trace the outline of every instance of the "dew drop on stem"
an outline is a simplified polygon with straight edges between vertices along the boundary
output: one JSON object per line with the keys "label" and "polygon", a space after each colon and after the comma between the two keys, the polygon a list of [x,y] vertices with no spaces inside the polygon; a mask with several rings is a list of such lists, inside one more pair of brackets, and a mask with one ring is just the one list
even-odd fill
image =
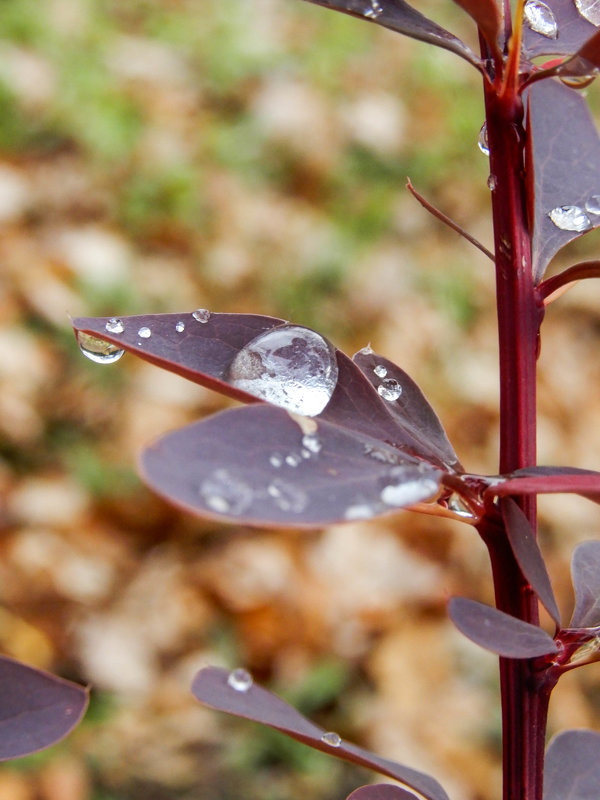
{"label": "dew drop on stem", "polygon": [[99,364],[109,364],[114,363],[120,359],[124,353],[125,350],[107,341],[80,331],[77,334],[77,341],[82,354],[92,361]]}
{"label": "dew drop on stem", "polygon": [[480,130],[478,137],[478,146],[480,150],[484,155],[489,156],[490,154],[487,131],[487,125],[485,121]]}
{"label": "dew drop on stem", "polygon": [[579,232],[583,232],[589,230],[592,226],[590,219],[581,207],[574,205],[565,205],[554,208],[550,211],[548,215],[555,226],[561,230]]}
{"label": "dew drop on stem", "polygon": [[228,676],[227,681],[228,685],[236,691],[244,693],[248,691],[253,686],[253,677],[248,671],[242,668],[238,668],[231,671]]}
{"label": "dew drop on stem", "polygon": [[346,0],[345,6],[347,10],[359,14],[367,18],[374,19],[380,16],[383,11],[383,8],[378,0]]}
{"label": "dew drop on stem", "polygon": [[524,7],[524,18],[526,23],[531,30],[547,38],[556,39],[559,34],[558,25],[554,13],[548,5],[540,0],[527,0]]}
{"label": "dew drop on stem", "polygon": [[575,0],[575,5],[580,15],[586,19],[587,21],[596,26],[600,26],[600,0]]}

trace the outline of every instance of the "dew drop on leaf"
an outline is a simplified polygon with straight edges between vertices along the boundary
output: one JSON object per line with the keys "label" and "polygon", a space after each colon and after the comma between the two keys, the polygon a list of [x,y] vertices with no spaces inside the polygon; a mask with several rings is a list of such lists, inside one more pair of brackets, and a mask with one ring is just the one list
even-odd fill
{"label": "dew drop on leaf", "polygon": [[115,334],[119,334],[124,332],[124,326],[122,320],[117,318],[111,318],[106,322],[105,326],[105,330],[110,333]]}
{"label": "dew drop on leaf", "polygon": [[228,381],[234,386],[258,398],[292,412],[306,416],[315,416],[322,412],[333,394],[337,382],[338,372],[335,350],[323,337],[310,329],[292,325],[284,325],[261,334],[251,341],[237,354],[229,368]]}
{"label": "dew drop on leaf", "polygon": [[292,452],[285,457],[285,462],[288,466],[293,467],[297,467],[302,461],[302,456],[296,453]]}
{"label": "dew drop on leaf", "polygon": [[251,504],[253,497],[252,489],[244,482],[225,469],[218,469],[209,477],[204,480],[200,487],[200,494],[208,508],[218,513],[238,515],[244,512],[247,507]]}
{"label": "dew drop on leaf", "polygon": [[342,744],[342,740],[339,734],[335,732],[325,732],[321,737],[321,741],[326,744],[332,747],[338,747]]}
{"label": "dew drop on leaf", "polygon": [[145,327],[141,327],[138,331],[138,336],[143,339],[148,339],[152,336],[150,328],[143,326]]}
{"label": "dew drop on leaf", "polygon": [[358,503],[347,507],[344,513],[344,519],[349,520],[347,521],[370,519],[377,513],[377,509],[365,503]]}
{"label": "dew drop on leaf", "polygon": [[227,680],[228,685],[236,691],[241,692],[247,692],[253,684],[253,677],[248,671],[242,668],[236,668],[229,673]]}
{"label": "dew drop on leaf", "polygon": [[548,5],[540,0],[527,0],[524,7],[524,19],[529,28],[535,32],[548,38],[555,39],[558,37],[558,25],[553,12]]}
{"label": "dew drop on leaf", "polygon": [[376,19],[384,11],[379,1],[380,0],[346,0],[345,5],[348,11],[363,15],[365,17],[372,19]]}
{"label": "dew drop on leaf", "polygon": [[378,387],[377,390],[380,396],[384,399],[390,402],[396,401],[402,395],[402,386],[395,379],[385,378]]}
{"label": "dew drop on leaf", "polygon": [[478,146],[480,150],[484,155],[489,156],[490,152],[489,148],[487,130],[487,125],[485,121],[480,130],[478,137]]}
{"label": "dew drop on leaf", "polygon": [[200,323],[204,324],[208,322],[211,316],[211,313],[208,309],[200,308],[195,310],[192,314],[193,319]]}
{"label": "dew drop on leaf", "polygon": [[269,458],[269,463],[275,468],[280,468],[283,464],[283,459],[281,455],[277,453],[273,453]]}
{"label": "dew drop on leaf", "polygon": [[312,454],[317,454],[321,451],[322,447],[322,443],[316,435],[312,434],[305,434],[302,439],[302,446]]}
{"label": "dew drop on leaf", "polygon": [[595,194],[588,199],[585,204],[585,210],[589,213],[596,215],[600,215],[600,194]]}
{"label": "dew drop on leaf", "polygon": [[572,205],[566,205],[553,208],[548,215],[557,228],[567,231],[583,232],[589,230],[592,226],[591,221],[583,209],[578,206]]}
{"label": "dew drop on leaf", "polygon": [[379,365],[375,366],[373,371],[377,377],[384,378],[387,376],[387,368],[383,365]]}
{"label": "dew drop on leaf", "polygon": [[113,344],[97,337],[79,331],[77,334],[77,340],[80,350],[87,358],[96,363],[103,364],[110,364],[119,360],[124,353],[124,350]]}
{"label": "dew drop on leaf", "polygon": [[294,513],[301,513],[305,508],[308,501],[308,497],[304,491],[282,480],[276,479],[267,486],[267,493],[277,507],[283,511],[290,511]]}
{"label": "dew drop on leaf", "polygon": [[600,26],[600,0],[575,0],[575,5],[580,15],[586,19],[587,21],[596,26]]}
{"label": "dew drop on leaf", "polygon": [[175,328],[176,332],[181,333],[185,330],[185,323],[181,320],[176,323]]}
{"label": "dew drop on leaf", "polygon": [[383,488],[380,494],[380,498],[386,505],[396,507],[406,507],[433,498],[439,491],[438,482],[430,476],[425,475],[421,476],[415,475],[414,469],[408,470],[402,467],[397,467],[390,470],[390,483]]}

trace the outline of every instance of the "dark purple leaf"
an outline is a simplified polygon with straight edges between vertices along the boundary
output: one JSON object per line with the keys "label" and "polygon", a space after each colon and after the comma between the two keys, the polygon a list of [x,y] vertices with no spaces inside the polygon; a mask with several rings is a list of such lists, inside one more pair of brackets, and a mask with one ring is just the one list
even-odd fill
{"label": "dark purple leaf", "polygon": [[600,625],[600,541],[587,541],[578,545],[573,554],[571,568],[572,577],[576,601],[570,625],[572,627],[592,627]]}
{"label": "dark purple leaf", "polygon": [[589,77],[591,81],[600,65],[600,31],[596,31],[596,33],[570,58],[557,67],[556,73],[564,78],[573,77]]}
{"label": "dark purple leaf", "polygon": [[525,23],[523,31],[523,52],[531,58],[542,55],[570,55],[576,52],[596,31],[595,26],[586,20],[579,12],[573,0],[543,0],[551,10],[556,22],[557,37],[543,35],[534,31]]}
{"label": "dark purple leaf", "polygon": [[589,470],[566,467],[551,467],[540,466],[520,469],[492,484],[484,493],[489,496],[529,495],[559,493],[571,493],[578,494],[596,503],[600,503],[600,473]]}
{"label": "dark purple leaf", "polygon": [[359,351],[353,356],[353,360],[378,392],[395,394],[398,386],[402,393],[393,401],[388,403],[386,407],[401,428],[411,437],[420,443],[420,453],[424,456],[428,455],[439,463],[460,472],[462,468],[439,419],[416,383],[401,369],[391,361],[373,352],[368,348]]}
{"label": "dark purple leaf", "polygon": [[88,692],[82,687],[21,663],[5,656],[0,656],[0,760],[17,758],[36,752],[52,745],[65,737],[80,721],[88,705]]}
{"label": "dark purple leaf", "polygon": [[358,788],[349,795],[345,800],[417,800],[416,796],[412,793],[397,786],[390,784],[374,784],[363,786]]}
{"label": "dark purple leaf", "polygon": [[569,730],[557,734],[551,741],[546,754],[543,800],[597,800],[600,795],[600,734],[589,730]]}
{"label": "dark purple leaf", "polygon": [[429,800],[448,800],[447,794],[434,778],[393,761],[382,758],[342,739],[335,733],[326,731],[309,720],[280,698],[252,682],[248,674],[241,670],[229,671],[216,667],[208,667],[201,670],[194,679],[192,689],[194,696],[206,706],[269,726],[303,743],[328,754],[374,770],[413,788]]}
{"label": "dark purple leaf", "polygon": [[501,18],[496,0],[454,0],[454,2],[470,15],[476,22],[492,53],[499,56],[501,52],[498,45],[501,28]]}
{"label": "dark purple leaf", "polygon": [[319,418],[299,417],[277,408],[261,404],[225,411],[162,437],[142,454],[141,476],[158,493],[193,513],[235,520],[250,524],[316,527],[338,521],[371,517],[428,500],[438,494],[442,473],[436,468],[378,440]]}
{"label": "dark purple leaf", "polygon": [[413,38],[448,50],[460,56],[480,69],[480,60],[461,40],[420,13],[403,0],[306,0],[314,4],[370,21]]}
{"label": "dark purple leaf", "polygon": [[449,602],[448,606],[450,618],[458,629],[468,638],[482,647],[506,658],[531,658],[542,655],[557,652],[558,648],[553,639],[541,628],[518,619],[487,605],[462,597],[454,597]]}
{"label": "dark purple leaf", "polygon": [[533,158],[534,183],[533,266],[536,283],[540,282],[549,262],[560,249],[586,232],[600,226],[600,210],[600,139],[584,98],[575,91],[551,79],[532,84],[528,91],[529,149]]}
{"label": "dark purple leaf", "polygon": [[510,498],[503,498],[500,504],[508,538],[515,557],[524,576],[558,627],[560,626],[560,614],[543,557],[528,519],[516,502]]}

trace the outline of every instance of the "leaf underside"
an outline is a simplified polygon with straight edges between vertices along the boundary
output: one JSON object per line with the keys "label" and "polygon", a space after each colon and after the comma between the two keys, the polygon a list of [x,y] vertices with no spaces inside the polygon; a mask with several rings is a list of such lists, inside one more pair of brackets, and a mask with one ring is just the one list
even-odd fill
{"label": "leaf underside", "polygon": [[448,604],[449,615],[456,627],[468,638],[480,646],[503,657],[512,658],[529,658],[557,652],[557,646],[553,639],[541,628],[513,617],[490,606],[462,597],[453,597]]}
{"label": "leaf underside", "polygon": [[530,58],[543,55],[570,55],[578,51],[587,40],[595,34],[596,28],[579,13],[573,0],[543,0],[552,11],[558,25],[558,36],[554,38],[547,37],[530,29],[526,23],[523,27],[523,53]]}
{"label": "leaf underside", "polygon": [[5,656],[0,656],[0,761],[25,756],[51,746],[66,736],[80,721],[87,707],[88,701],[88,692],[82,687],[26,665]]}
{"label": "leaf underside", "polygon": [[600,795],[600,733],[588,730],[569,730],[557,734],[551,741],[546,754],[543,800],[596,800]]}
{"label": "leaf underside", "polygon": [[373,784],[357,788],[345,800],[418,800],[413,793],[392,784]]}
{"label": "leaf underside", "polygon": [[600,541],[587,541],[578,545],[573,554],[571,568],[572,577],[576,600],[574,612],[570,623],[571,627],[594,627],[600,625]]}
{"label": "leaf underside", "polygon": [[322,741],[324,730],[309,720],[276,695],[255,684],[245,691],[237,691],[228,684],[229,671],[215,667],[208,667],[200,670],[193,681],[192,692],[199,701],[208,707],[260,723],[277,730],[300,742],[333,756],[379,772],[414,789],[429,800],[449,800],[448,795],[436,780],[430,776],[390,760],[382,758],[342,739],[337,747]]}

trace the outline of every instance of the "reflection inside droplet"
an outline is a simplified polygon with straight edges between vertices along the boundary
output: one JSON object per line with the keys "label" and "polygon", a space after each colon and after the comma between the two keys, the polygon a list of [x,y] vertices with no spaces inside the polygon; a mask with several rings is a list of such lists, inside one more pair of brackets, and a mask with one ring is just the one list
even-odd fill
{"label": "reflection inside droplet", "polygon": [[83,332],[78,331],[76,336],[79,347],[84,356],[96,363],[103,364],[109,364],[118,361],[124,353],[125,350],[107,341]]}
{"label": "reflection inside droplet", "polygon": [[524,7],[524,18],[529,28],[535,32],[548,38],[555,39],[558,37],[558,25],[554,14],[548,5],[540,0],[527,0]]}
{"label": "reflection inside droplet", "polygon": [[334,348],[319,334],[307,328],[291,325],[284,325],[257,336],[238,353],[229,368],[228,381],[235,387],[263,400],[292,412],[307,416],[315,416],[323,411],[334,391],[338,375],[337,361]]}

